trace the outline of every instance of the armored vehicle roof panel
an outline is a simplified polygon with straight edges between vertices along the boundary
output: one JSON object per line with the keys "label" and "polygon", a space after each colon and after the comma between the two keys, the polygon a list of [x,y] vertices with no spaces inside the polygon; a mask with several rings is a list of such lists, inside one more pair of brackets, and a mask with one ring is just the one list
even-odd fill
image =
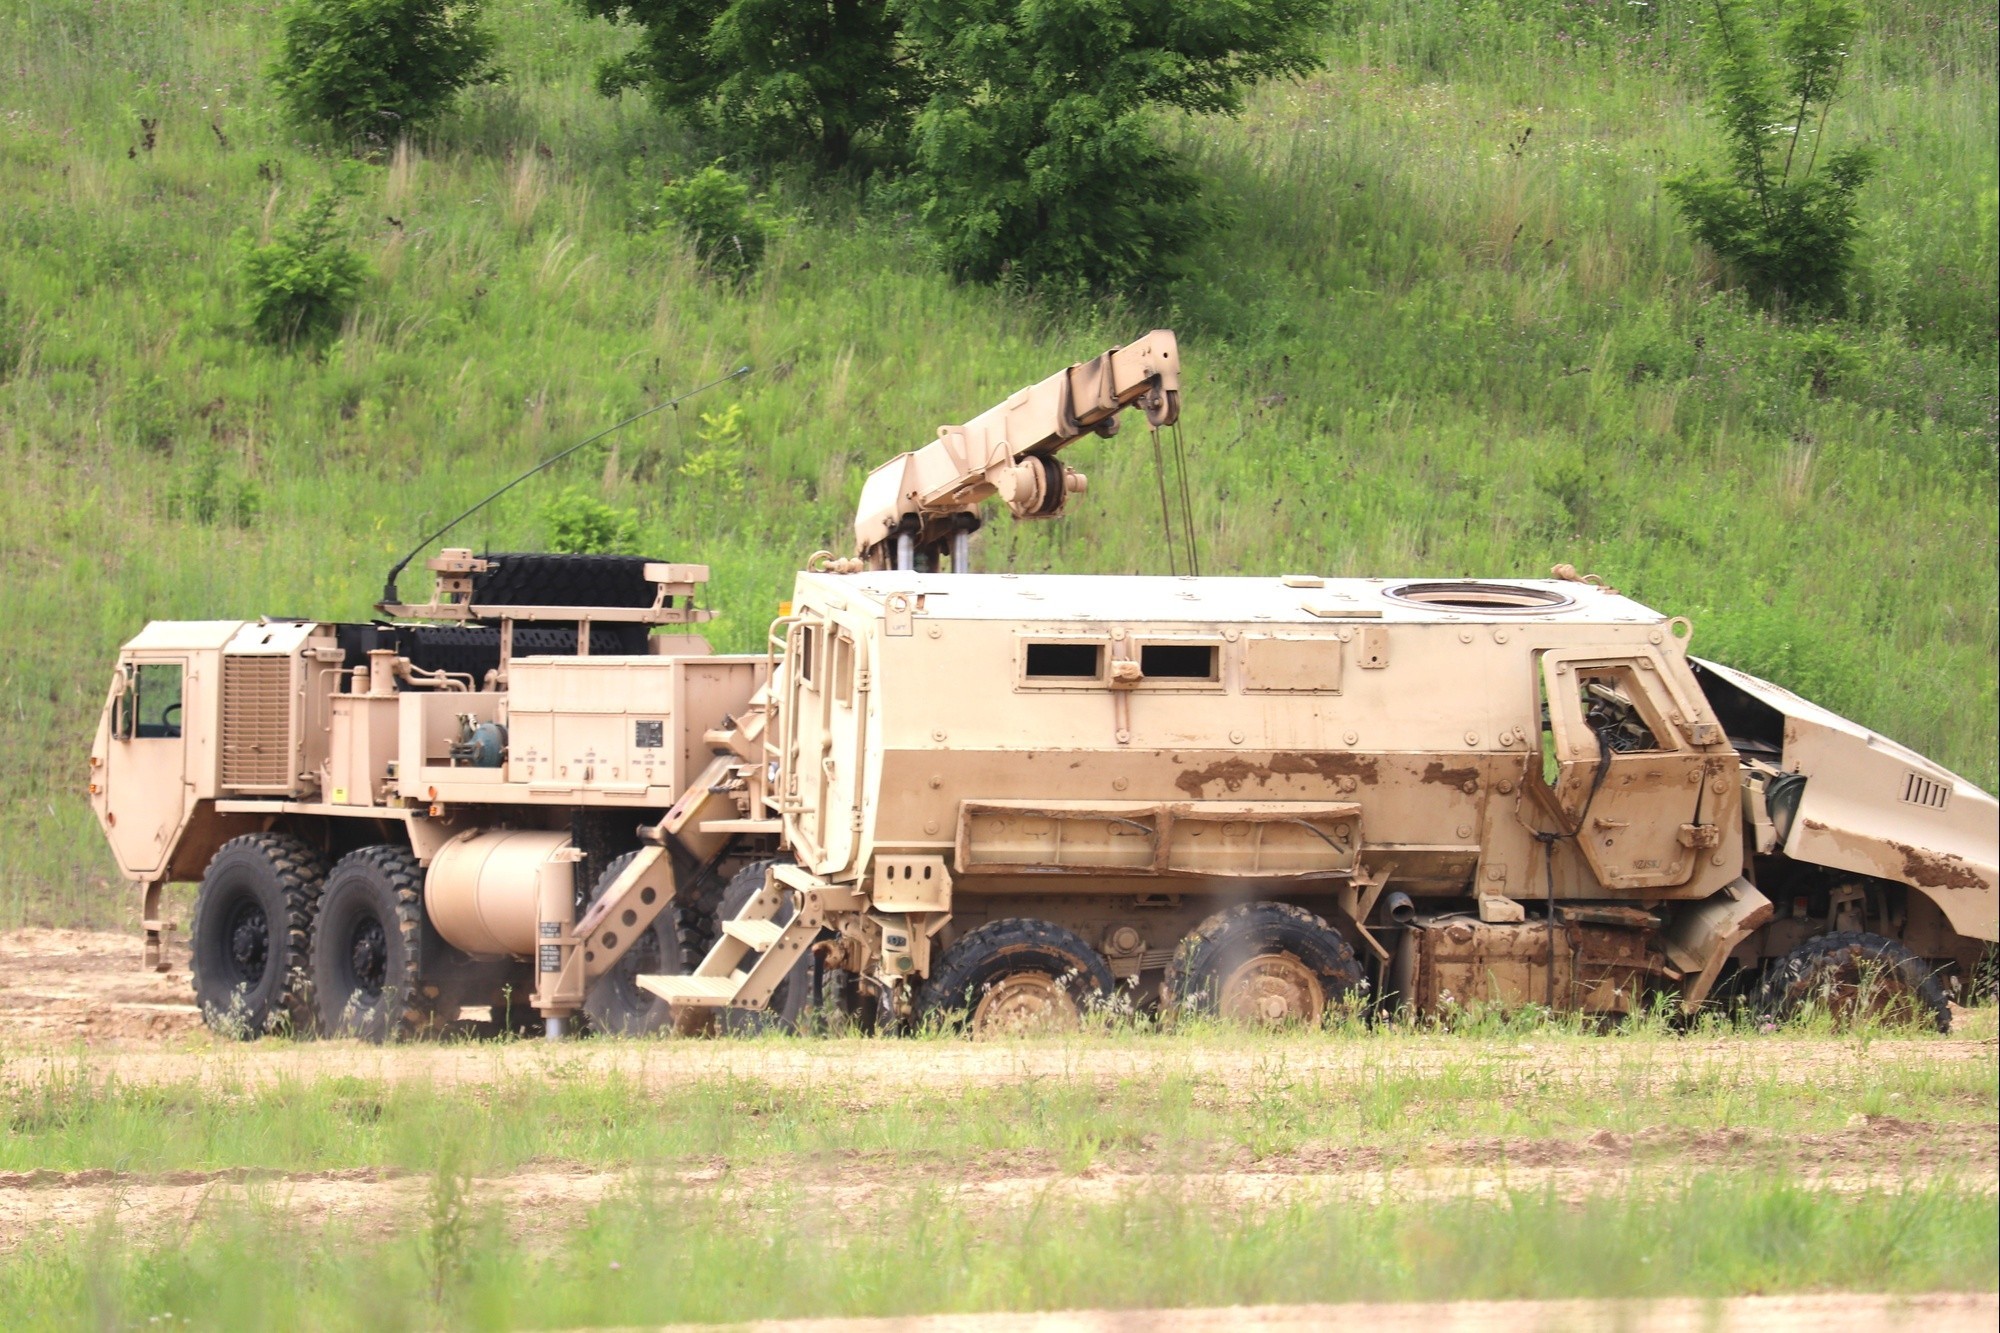
{"label": "armored vehicle roof panel", "polygon": [[238,620],[216,620],[212,621],[151,621],[136,635],[122,646],[125,651],[178,651],[216,649],[225,646],[242,628],[245,622]]}
{"label": "armored vehicle roof panel", "polygon": [[806,575],[799,582],[802,597],[814,586],[860,593],[878,603],[897,592],[924,596],[923,614],[932,619],[1097,622],[1156,622],[1312,624],[1347,618],[1396,623],[1518,623],[1523,620],[1616,624],[1653,624],[1665,620],[1661,613],[1606,588],[1571,581],[1277,577],[1182,577],[1093,575],[930,574],[905,571],[874,571],[853,575]]}

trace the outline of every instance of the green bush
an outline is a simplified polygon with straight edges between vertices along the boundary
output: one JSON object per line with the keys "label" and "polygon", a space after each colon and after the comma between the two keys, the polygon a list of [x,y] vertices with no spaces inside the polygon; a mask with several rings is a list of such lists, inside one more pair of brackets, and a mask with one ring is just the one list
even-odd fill
{"label": "green bush", "polygon": [[1747,0],[1710,0],[1703,24],[1703,42],[1710,65],[1710,111],[1723,131],[1729,165],[1726,173],[1692,170],[1666,179],[1664,187],[1698,237],[1741,274],[1753,294],[1762,301],[1831,307],[1841,304],[1859,230],[1857,195],[1873,171],[1873,153],[1861,145],[1821,154],[1827,118],[1859,26],[1859,11],[1845,0],[1783,0],[1775,62],[1754,26]]}
{"label": "green bush", "polygon": [[760,201],[753,199],[747,186],[718,164],[712,164],[684,178],[669,181],[658,189],[655,202],[657,220],[678,227],[688,236],[704,266],[716,273],[742,279],[761,264],[768,240],[777,228]]}
{"label": "green bush", "polygon": [[365,259],[340,241],[337,220],[339,194],[330,188],[316,191],[295,219],[279,229],[268,245],[246,245],[242,266],[252,324],[264,340],[283,345],[312,341],[336,331],[355,301],[369,273]]}
{"label": "green bush", "polygon": [[579,489],[567,488],[549,501],[543,508],[542,516],[546,526],[548,549],[555,552],[594,554],[628,554],[635,551],[638,543],[638,522],[635,512],[616,508]]}
{"label": "green bush", "polygon": [[765,156],[810,156],[831,167],[844,165],[862,141],[899,142],[923,90],[919,73],[902,53],[891,5],[874,0],[809,5],[790,0],[574,0],[585,13],[641,27],[638,44],[599,69],[598,86],[609,96],[630,88],[752,153]]}
{"label": "green bush", "polygon": [[1200,114],[1234,114],[1248,85],[1267,77],[1301,75],[1319,65],[1316,30],[1327,18],[1328,0],[1154,0],[1148,3],[1047,4],[1031,0],[906,0],[898,6],[907,38],[932,73],[935,86],[913,128],[913,182],[922,218],[955,271],[984,281],[1009,273],[1028,280],[1106,289],[1153,285],[1173,275],[1178,257],[1218,220],[1218,211],[1204,202],[1199,179],[1154,138],[1154,118],[1162,107]]}
{"label": "green bush", "polygon": [[367,146],[385,145],[439,116],[462,88],[501,77],[490,61],[495,38],[478,25],[479,0],[298,0],[285,16],[283,42],[269,75],[281,99],[299,122],[324,124],[348,140]]}

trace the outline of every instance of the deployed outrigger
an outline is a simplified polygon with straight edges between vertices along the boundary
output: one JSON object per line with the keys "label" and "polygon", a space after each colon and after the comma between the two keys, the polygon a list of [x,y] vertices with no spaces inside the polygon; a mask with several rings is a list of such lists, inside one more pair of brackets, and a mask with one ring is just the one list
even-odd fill
{"label": "deployed outrigger", "polygon": [[1156,430],[1179,416],[1179,355],[1171,332],[1158,332],[1062,371],[877,470],[863,487],[853,557],[814,556],[761,654],[717,655],[695,633],[705,567],[634,559],[442,552],[428,604],[383,604],[383,621],[154,622],[122,649],[90,760],[93,807],[145,906],[148,963],[161,965],[163,885],[200,878],[190,931],[195,989],[209,1024],[230,1033],[349,1031],[380,1039],[503,1014],[510,994],[558,1033],[578,1014],[610,1033],[799,1021],[819,997],[864,1020],[964,1022],[980,1033],[1066,1024],[1112,993],[1257,1022],[1315,1022],[1336,1006],[1435,1013],[1483,1002],[1612,1014],[1667,1000],[1687,1012],[1730,994],[1784,1013],[1818,997],[1946,1023],[1948,996],[1970,988],[1997,935],[1995,799],[1917,754],[1771,684],[1688,654],[1690,627],[1569,570],[1525,580],[1082,577],[969,572],[981,507],[996,497],[1017,517],[1053,517],[1085,484],[1057,455],[1137,406]]}

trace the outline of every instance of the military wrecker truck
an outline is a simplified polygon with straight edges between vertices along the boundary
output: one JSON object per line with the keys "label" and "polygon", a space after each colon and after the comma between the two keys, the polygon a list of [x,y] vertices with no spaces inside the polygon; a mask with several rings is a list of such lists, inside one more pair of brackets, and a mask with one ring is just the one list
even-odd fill
{"label": "military wrecker truck", "polygon": [[190,931],[195,989],[211,1025],[244,1035],[279,1027],[393,1037],[516,1005],[558,1033],[577,1013],[611,1033],[798,1022],[816,1002],[867,1020],[955,1022],[983,1035],[1072,1024],[1098,1003],[1185,1007],[1251,1023],[1315,1023],[1335,1008],[1432,1014],[1488,1003],[1612,1015],[1666,1002],[1686,1013],[1731,995],[1783,1014],[1815,1000],[1946,1024],[1949,995],[1978,983],[1996,937],[1996,801],[1911,751],[1766,682],[1689,655],[1691,628],[1562,565],[1549,579],[1053,576],[970,572],[972,538],[993,498],[1018,518],[1055,518],[1087,483],[1056,455],[1138,407],[1157,432],[1179,416],[1179,353],[1168,331],[1059,372],[876,470],[863,486],[853,556],[814,555],[760,654],[719,656],[692,634],[701,567],[583,557],[440,555],[433,599],[368,624],[258,621],[153,624],[122,650],[91,760],[92,800],[145,909],[149,961],[159,962],[161,886],[200,877]]}

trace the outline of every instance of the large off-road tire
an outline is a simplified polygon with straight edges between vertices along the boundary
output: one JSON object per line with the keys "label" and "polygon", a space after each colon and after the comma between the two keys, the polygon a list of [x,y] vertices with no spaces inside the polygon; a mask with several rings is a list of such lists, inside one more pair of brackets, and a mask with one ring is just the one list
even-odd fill
{"label": "large off-road tire", "polygon": [[1115,981],[1104,959],[1078,935],[1063,926],[1037,919],[1013,918],[989,922],[955,941],[937,962],[919,997],[919,1019],[961,1028],[977,1039],[1073,1030],[1088,1009],[1110,997]]}
{"label": "large off-road tire", "polygon": [[[712,937],[708,916],[691,894],[677,893],[674,900],[664,907],[645,931],[638,935],[618,962],[592,982],[586,993],[584,1012],[591,1031],[614,1036],[643,1036],[669,1030],[688,1032],[696,1027],[699,1014],[676,1015],[668,1003],[637,985],[639,975],[688,975],[701,960]],[[608,864],[591,893],[593,903],[607,891],[639,852],[623,853]]]}
{"label": "large off-road tire", "polygon": [[195,902],[191,930],[191,972],[196,1001],[207,1025],[218,1033],[247,1040],[270,1032],[311,1033],[313,1015],[307,983],[309,943],[325,877],[325,862],[317,852],[287,834],[261,833],[234,838],[219,849],[207,867]]}
{"label": "large off-road tire", "polygon": [[1830,1015],[1837,1026],[1847,1027],[1860,1017],[1891,1023],[1906,1023],[1950,1031],[1949,1005],[1938,980],[1924,961],[1901,943],[1869,932],[1839,932],[1811,939],[1769,967],[1758,996],[1759,1013],[1769,1019],[1784,1022],[1815,1006]]}
{"label": "large off-road tire", "polygon": [[[810,950],[805,950],[790,971],[778,982],[763,1010],[725,1009],[719,1012],[718,1024],[722,1033],[745,1035],[768,1031],[796,1031],[810,1010],[813,998],[813,958]],[[772,859],[749,862],[733,876],[723,894],[716,914],[718,931],[723,923],[734,918],[764,887]],[[796,910],[788,892],[773,919],[780,925],[789,923]],[[762,955],[757,953],[747,953],[737,966],[746,972]]]}
{"label": "large off-road tire", "polygon": [[493,567],[472,577],[474,605],[511,606],[573,606],[639,608],[652,606],[657,588],[644,577],[644,567],[653,557],[597,554],[536,553],[489,553],[483,557]]}
{"label": "large off-road tire", "polygon": [[1365,974],[1346,940],[1316,914],[1291,904],[1263,901],[1236,905],[1208,918],[1180,942],[1166,973],[1167,993],[1182,1011],[1258,1025],[1319,1025],[1329,1010],[1365,988]]}
{"label": "large off-road tire", "polygon": [[330,1035],[349,1035],[377,1043],[421,1034],[436,1026],[436,1015],[422,991],[423,913],[421,898],[424,872],[408,848],[379,844],[359,849],[342,858],[328,874],[311,948],[311,974],[320,1029]]}

